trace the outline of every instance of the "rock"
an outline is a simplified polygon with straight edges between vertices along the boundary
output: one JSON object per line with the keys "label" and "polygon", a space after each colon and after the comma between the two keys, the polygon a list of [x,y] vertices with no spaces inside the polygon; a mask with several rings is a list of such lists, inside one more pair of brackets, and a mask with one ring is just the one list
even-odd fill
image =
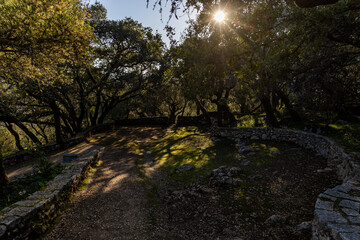
{"label": "rock", "polygon": [[259,140],[259,137],[255,136],[253,136],[249,139],[254,140]]}
{"label": "rock", "polygon": [[211,140],[214,142],[219,142],[222,140],[216,137],[211,137]]}
{"label": "rock", "polygon": [[0,238],[5,234],[7,229],[6,230],[6,226],[2,225],[0,225]]}
{"label": "rock", "polygon": [[285,224],[286,222],[286,217],[278,215],[272,215],[272,216],[268,218],[265,222],[265,224],[270,225],[278,225]]}
{"label": "rock", "polygon": [[246,159],[242,160],[243,161],[239,164],[242,166],[248,166],[250,163],[250,161]]}
{"label": "rock", "polygon": [[185,164],[180,166],[179,166],[175,169],[175,173],[178,173],[191,170],[195,168],[196,167],[192,164]]}
{"label": "rock", "polygon": [[238,154],[239,152],[240,154],[243,153],[253,152],[254,151],[252,147],[250,146],[246,146],[242,145],[244,146],[240,146],[238,150]]}
{"label": "rock", "polygon": [[241,173],[242,169],[237,167],[223,166],[219,167],[219,168],[212,170],[209,176],[211,181],[212,181],[216,183],[232,185],[239,185],[243,182],[242,180],[237,178],[232,178],[235,176]]}
{"label": "rock", "polygon": [[256,175],[253,175],[249,176],[249,179],[254,180],[262,179],[262,175],[258,175],[260,174]]}
{"label": "rock", "polygon": [[296,226],[296,230],[301,232],[304,231],[310,231],[312,227],[312,222],[310,221],[307,221],[303,222]]}
{"label": "rock", "polygon": [[360,212],[360,203],[358,202],[346,200],[342,200],[339,204],[340,207],[343,207],[355,210],[355,211]]}
{"label": "rock", "polygon": [[327,173],[333,171],[331,168],[326,168],[324,169],[319,169],[318,168],[317,173]]}
{"label": "rock", "polygon": [[270,150],[269,153],[273,155],[278,154],[279,154],[281,153],[276,151]]}

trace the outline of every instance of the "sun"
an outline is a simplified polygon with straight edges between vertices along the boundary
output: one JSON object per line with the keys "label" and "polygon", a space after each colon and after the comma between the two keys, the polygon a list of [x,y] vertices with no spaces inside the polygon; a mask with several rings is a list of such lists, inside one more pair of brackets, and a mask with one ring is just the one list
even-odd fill
{"label": "sun", "polygon": [[222,11],[220,10],[216,12],[214,16],[215,21],[220,23],[224,21],[225,17],[225,13]]}

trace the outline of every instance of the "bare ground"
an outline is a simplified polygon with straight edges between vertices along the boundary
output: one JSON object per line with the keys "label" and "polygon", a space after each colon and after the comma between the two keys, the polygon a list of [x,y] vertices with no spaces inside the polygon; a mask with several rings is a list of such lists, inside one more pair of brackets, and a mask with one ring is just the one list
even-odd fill
{"label": "bare ground", "polygon": [[147,191],[144,184],[139,177],[139,169],[137,168],[136,161],[140,156],[126,148],[121,148],[121,141],[134,140],[141,143],[155,137],[160,132],[150,128],[143,128],[139,129],[124,129],[98,140],[98,144],[107,144],[101,165],[96,170],[84,191],[80,192],[75,195],[70,208],[63,213],[55,227],[45,238],[46,239],[121,239],[150,239],[149,229],[153,229],[150,225],[150,211],[148,207],[148,200]]}
{"label": "bare ground", "polygon": [[[173,185],[167,181],[167,175],[152,158],[151,149],[152,142],[162,138],[169,129],[153,128],[123,128],[116,132],[96,136],[91,143],[106,146],[102,164],[98,167],[84,190],[76,194],[70,206],[62,215],[52,231],[44,239],[238,239],[310,239],[310,232],[295,232],[295,226],[304,221],[312,220],[312,214],[316,197],[322,191],[337,184],[336,177],[333,172],[319,174],[315,171],[326,167],[326,160],[308,155],[303,159],[299,159],[296,148],[288,157],[264,168],[245,168],[246,187],[242,193],[236,188],[218,186],[208,182],[197,182],[184,188]],[[267,225],[263,222],[271,215],[281,215],[287,219],[283,224]]]}

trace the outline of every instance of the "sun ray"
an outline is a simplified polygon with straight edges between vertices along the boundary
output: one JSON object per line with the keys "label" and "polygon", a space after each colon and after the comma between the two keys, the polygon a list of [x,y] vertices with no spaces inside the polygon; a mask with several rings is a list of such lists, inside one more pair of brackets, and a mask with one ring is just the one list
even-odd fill
{"label": "sun ray", "polygon": [[222,11],[220,10],[216,12],[214,16],[215,21],[220,23],[224,21],[225,19],[225,13]]}

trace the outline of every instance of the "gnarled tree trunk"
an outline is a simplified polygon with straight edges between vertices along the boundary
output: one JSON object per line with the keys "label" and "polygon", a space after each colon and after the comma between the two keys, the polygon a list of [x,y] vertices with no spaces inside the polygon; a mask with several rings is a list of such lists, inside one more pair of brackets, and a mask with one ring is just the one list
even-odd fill
{"label": "gnarled tree trunk", "polygon": [[275,116],[274,111],[271,105],[270,97],[268,96],[262,96],[260,100],[264,109],[264,110],[266,114],[266,120],[267,124],[271,127],[278,127],[280,126]]}
{"label": "gnarled tree trunk", "polygon": [[2,145],[0,142],[0,188],[6,186],[9,182],[9,180],[6,173],[3,160],[2,155]]}
{"label": "gnarled tree trunk", "polygon": [[21,144],[20,140],[20,136],[19,135],[13,128],[12,124],[7,124],[6,122],[5,126],[6,124],[6,127],[13,136],[14,136],[16,145],[17,147],[20,151],[24,150],[24,149]]}

